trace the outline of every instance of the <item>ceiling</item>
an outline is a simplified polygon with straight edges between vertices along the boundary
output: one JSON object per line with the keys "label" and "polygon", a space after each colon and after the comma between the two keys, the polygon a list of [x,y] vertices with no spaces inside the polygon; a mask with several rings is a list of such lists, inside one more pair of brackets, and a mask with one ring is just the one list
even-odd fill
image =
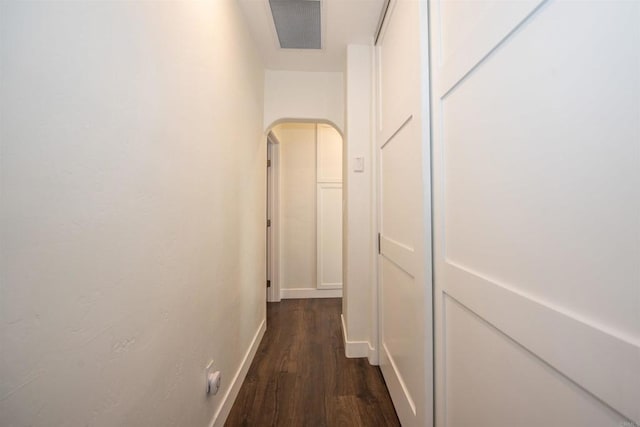
{"label": "ceiling", "polygon": [[238,0],[245,14],[249,26],[263,59],[266,68],[274,70],[313,71],[344,71],[347,44],[368,44],[372,42],[380,16],[384,0],[322,0],[322,33],[323,47],[319,50],[280,49],[268,0]]}

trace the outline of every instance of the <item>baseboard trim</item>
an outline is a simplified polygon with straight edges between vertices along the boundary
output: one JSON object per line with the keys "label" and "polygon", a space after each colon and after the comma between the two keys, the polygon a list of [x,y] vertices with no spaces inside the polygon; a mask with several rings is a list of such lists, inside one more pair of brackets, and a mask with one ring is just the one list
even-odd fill
{"label": "baseboard trim", "polygon": [[326,289],[304,288],[294,288],[292,289],[281,289],[281,299],[299,299],[322,298],[342,298],[342,289]]}
{"label": "baseboard trim", "polygon": [[341,320],[343,335],[343,339],[345,350],[345,356],[348,358],[363,358],[369,356],[369,350],[370,346],[368,341],[349,341],[347,337],[347,332],[344,316],[345,315],[341,314]]}
{"label": "baseboard trim", "polygon": [[232,380],[231,385],[227,390],[227,392],[223,398],[222,402],[215,414],[210,424],[210,427],[222,427],[226,420],[236,399],[247,373],[266,330],[266,319],[263,319],[258,329],[255,334],[238,370]]}
{"label": "baseboard trim", "polygon": [[372,347],[370,343],[368,343],[368,353],[367,357],[370,365],[378,366],[379,364],[379,357],[378,353],[375,348]]}
{"label": "baseboard trim", "polygon": [[270,289],[268,293],[267,302],[280,302],[281,300],[281,296],[279,292],[278,293],[274,292]]}
{"label": "baseboard trim", "polygon": [[342,283],[341,282],[339,283],[320,283],[317,285],[317,289],[327,290],[332,289],[342,289],[343,287]]}

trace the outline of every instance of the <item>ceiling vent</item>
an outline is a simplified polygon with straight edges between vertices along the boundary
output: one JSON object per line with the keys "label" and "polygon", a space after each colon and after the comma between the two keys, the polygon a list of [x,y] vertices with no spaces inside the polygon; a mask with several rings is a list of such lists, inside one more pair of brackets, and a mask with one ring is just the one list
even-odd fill
{"label": "ceiling vent", "polygon": [[281,48],[288,49],[321,49],[321,0],[269,0],[270,5],[279,42]]}

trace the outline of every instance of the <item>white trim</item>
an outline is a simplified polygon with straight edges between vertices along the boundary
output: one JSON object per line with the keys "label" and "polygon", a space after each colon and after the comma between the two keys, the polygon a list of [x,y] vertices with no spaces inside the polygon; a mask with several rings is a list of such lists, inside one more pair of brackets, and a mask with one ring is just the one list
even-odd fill
{"label": "white trim", "polygon": [[380,341],[379,334],[380,326],[379,309],[379,286],[377,234],[380,229],[379,215],[379,170],[377,140],[379,121],[381,117],[381,107],[380,98],[381,90],[379,73],[381,47],[371,46],[371,76],[370,131],[369,151],[371,174],[371,200],[370,205],[371,215],[371,239],[370,256],[372,261],[370,265],[372,279],[370,317],[370,343],[369,360],[371,364],[376,365],[380,364],[379,345]]}
{"label": "white trim", "polygon": [[317,289],[325,290],[338,289],[342,289],[343,287],[342,282],[338,283],[318,283]]}
{"label": "white trim", "polygon": [[330,290],[311,288],[291,288],[289,289],[281,289],[280,293],[282,299],[300,299],[323,298],[342,298],[342,289],[328,289]]}
{"label": "white trim", "polygon": [[221,404],[217,410],[209,426],[214,427],[223,426],[236,399],[247,373],[266,330],[266,319],[263,319],[255,334],[251,343],[240,365],[238,370],[232,380],[231,384],[223,398]]}
{"label": "white trim", "polygon": [[366,341],[349,341],[347,337],[347,331],[344,316],[345,315],[341,314],[341,321],[343,334],[343,339],[345,350],[345,356],[348,358],[361,358],[368,357],[369,353],[370,344]]}
{"label": "white trim", "polygon": [[[378,143],[378,139],[382,132],[382,49],[381,44],[386,28],[381,28],[382,33],[374,50],[373,67],[374,79],[374,112],[373,129],[371,145],[372,152],[373,186],[373,192],[372,208],[374,215],[372,219],[373,227],[372,231],[373,237],[373,272],[375,280],[375,287],[372,293],[372,320],[372,325],[376,334],[372,334],[376,349],[375,355],[379,366],[383,370],[384,353],[382,336],[383,316],[383,299],[381,281],[380,255],[378,237],[381,233],[382,216],[381,195],[380,149]],[[393,10],[389,10],[385,18],[388,24]],[[390,4],[390,8],[396,4]]]}
{"label": "white trim", "polygon": [[279,207],[280,187],[280,182],[279,178],[280,170],[280,165],[279,142],[273,132],[269,132],[268,139],[268,148],[270,152],[271,167],[269,169],[270,179],[268,192],[271,220],[271,238],[269,250],[270,272],[270,277],[271,285],[267,294],[268,302],[280,302],[280,296],[280,211]]}
{"label": "white trim", "polygon": [[385,21],[386,16],[389,9],[390,4],[390,0],[385,0],[382,7],[381,12],[374,36],[374,45],[378,45],[377,44],[382,32],[382,28]]}
{"label": "white trim", "polygon": [[378,366],[379,364],[379,354],[377,350],[370,344],[372,343],[368,343],[368,353],[367,357],[370,365]]}
{"label": "white trim", "polygon": [[271,131],[270,130],[267,136],[268,140],[268,143],[276,144],[276,145],[280,144],[280,142],[276,135]]}
{"label": "white trim", "polygon": [[397,2],[399,0],[390,0],[385,14],[384,15],[382,20],[379,24],[379,28],[376,35],[375,46],[378,46],[382,44],[387,29]]}

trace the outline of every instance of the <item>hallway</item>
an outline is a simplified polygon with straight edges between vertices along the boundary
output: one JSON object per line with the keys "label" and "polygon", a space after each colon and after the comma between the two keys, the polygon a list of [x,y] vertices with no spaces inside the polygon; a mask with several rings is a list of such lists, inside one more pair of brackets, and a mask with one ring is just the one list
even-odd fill
{"label": "hallway", "polygon": [[0,427],[218,427],[229,426],[580,427],[640,427],[640,0],[575,1],[569,0],[310,0],[44,1],[0,0]]}
{"label": "hallway", "polygon": [[269,303],[267,310],[267,330],[225,425],[234,426],[392,426],[399,424],[378,366],[371,366],[365,358],[355,359],[345,359],[340,321],[341,299],[306,299],[302,300],[284,300],[279,303]]}

